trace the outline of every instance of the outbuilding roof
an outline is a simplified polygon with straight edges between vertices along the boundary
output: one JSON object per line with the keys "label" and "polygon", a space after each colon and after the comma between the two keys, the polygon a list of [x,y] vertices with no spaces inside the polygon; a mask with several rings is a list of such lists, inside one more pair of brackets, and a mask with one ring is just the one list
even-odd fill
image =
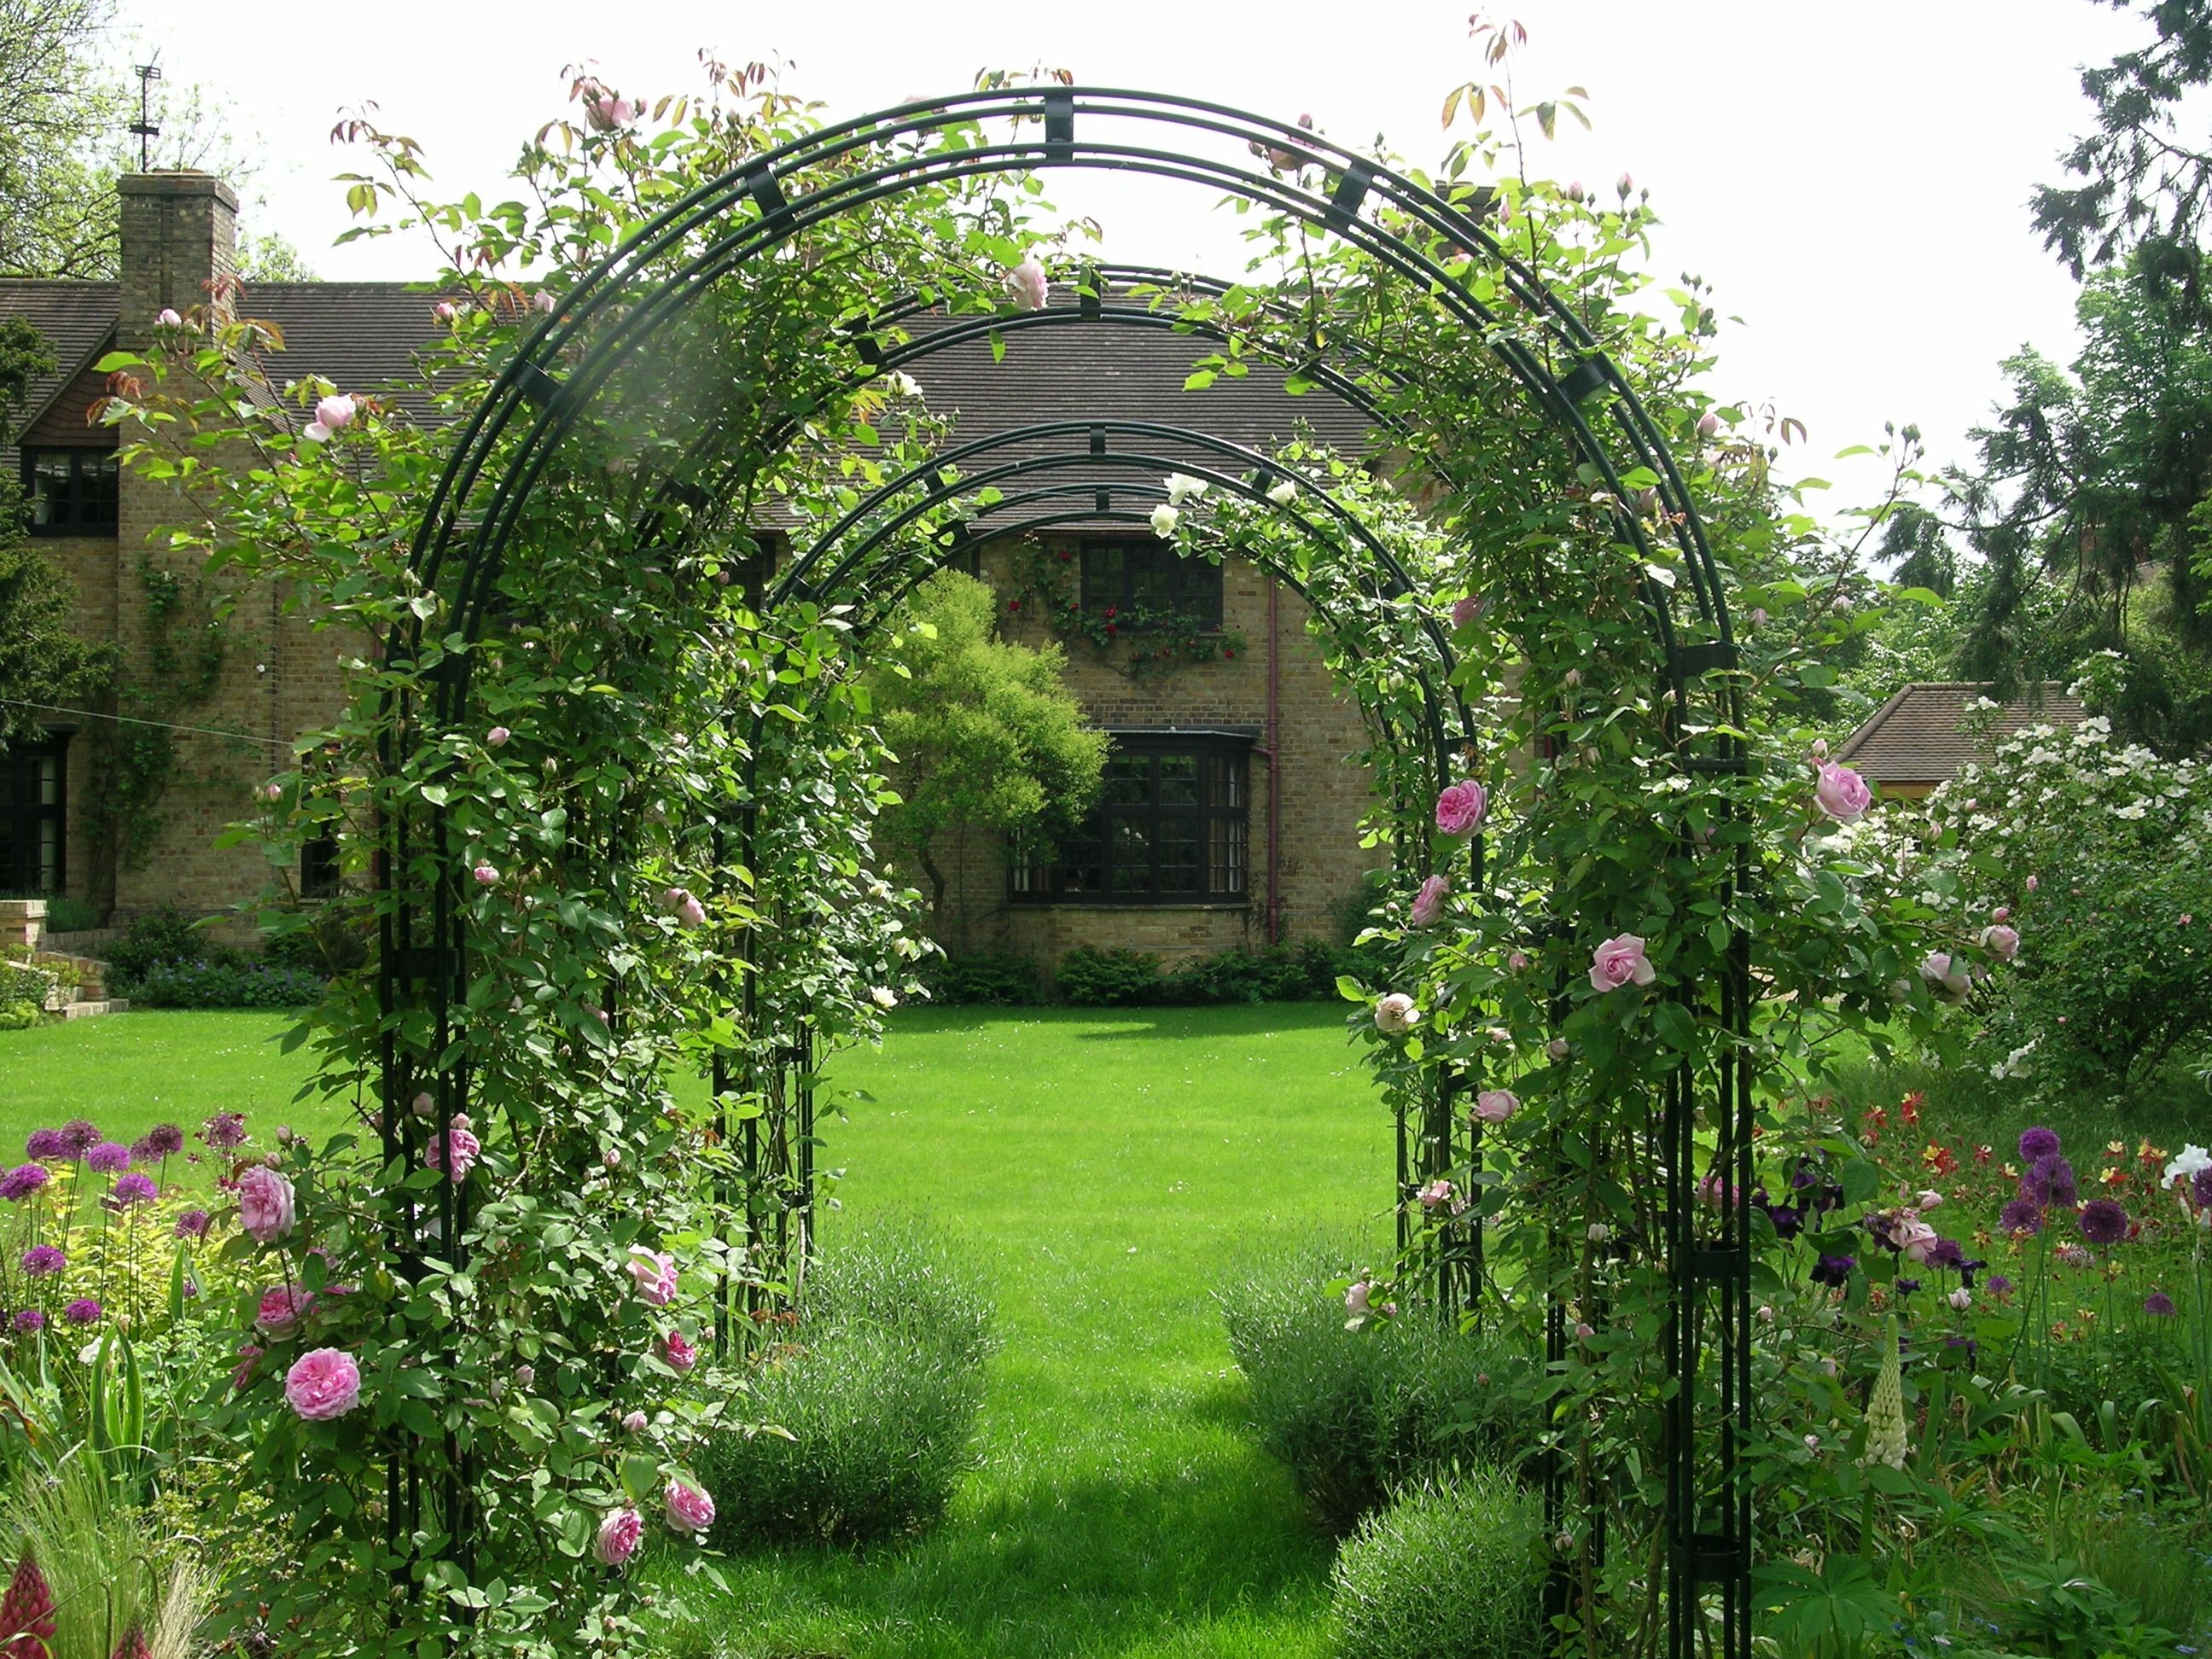
{"label": "outbuilding roof", "polygon": [[[1911,683],[1890,698],[1851,735],[1837,757],[1869,780],[1886,784],[1939,784],[1953,778],[1964,765],[1979,757],[1966,725],[1970,704],[1990,695],[1985,682]],[[2086,718],[2086,708],[2061,682],[2045,682],[2023,689],[2023,696],[2002,704],[1991,719],[1990,735],[1998,738],[2031,724],[2073,725]]]}

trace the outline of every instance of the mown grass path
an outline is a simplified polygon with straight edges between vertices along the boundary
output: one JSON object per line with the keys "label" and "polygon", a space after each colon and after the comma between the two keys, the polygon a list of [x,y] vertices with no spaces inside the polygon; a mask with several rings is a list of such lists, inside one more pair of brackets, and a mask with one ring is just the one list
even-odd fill
{"label": "mown grass path", "polygon": [[[1314,1231],[1379,1227],[1389,1195],[1389,1125],[1330,1006],[1195,1010],[901,1012],[884,1049],[839,1057],[836,1080],[873,1097],[823,1121],[824,1164],[845,1171],[824,1228],[884,1210],[922,1211],[956,1235],[994,1287],[1000,1317],[981,1430],[980,1460],[943,1528],[868,1554],[784,1550],[732,1563],[732,1597],[672,1582],[671,1654],[854,1659],[1300,1658],[1323,1651],[1329,1544],[1309,1525],[1285,1473],[1254,1444],[1210,1288],[1227,1264]],[[292,1103],[307,1057],[277,1054],[281,1015],[137,1014],[0,1036],[0,1151],[39,1125],[82,1114],[125,1139],[165,1118],[192,1127],[216,1109],[245,1109],[264,1133],[281,1121],[312,1132],[338,1127],[329,1109]]]}

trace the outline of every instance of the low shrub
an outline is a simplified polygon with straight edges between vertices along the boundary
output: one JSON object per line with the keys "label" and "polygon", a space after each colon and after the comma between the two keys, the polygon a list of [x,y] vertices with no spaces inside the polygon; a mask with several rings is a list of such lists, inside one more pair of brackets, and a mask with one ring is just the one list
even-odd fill
{"label": "low shrub", "polygon": [[56,998],[63,978],[56,970],[22,961],[0,958],[0,1004],[29,1004],[35,1012],[45,1007]]}
{"label": "low shrub", "polygon": [[1061,959],[1055,976],[1058,991],[1064,1001],[1074,1006],[1104,1006],[1157,1004],[1165,1000],[1165,984],[1158,956],[1122,948],[1106,949],[1082,946],[1068,951]]}
{"label": "low shrub", "polygon": [[1333,998],[1340,952],[1319,940],[1306,940],[1295,945],[1277,945],[1261,950],[1234,949],[1194,961],[1168,976],[1167,992],[1172,1000],[1199,1005],[1298,1000]]}
{"label": "low shrub", "polygon": [[1332,1607],[1338,1659],[1535,1659],[1547,1650],[1539,1591],[1544,1570],[1540,1501],[1496,1466],[1476,1462],[1448,1480],[1424,1481],[1369,1518],[1340,1550],[1334,1570]]}
{"label": "low shrub", "polygon": [[195,1009],[239,1009],[295,1007],[318,1001],[325,984],[321,975],[258,963],[234,960],[182,960],[155,963],[129,984],[128,999],[143,1006]]}
{"label": "low shrub", "polygon": [[1254,1419],[1264,1445],[1288,1465],[1320,1523],[1340,1534],[1406,1483],[1440,1474],[1471,1457],[1510,1455],[1534,1440],[1538,1429],[1516,1383],[1531,1362],[1515,1340],[1498,1333],[1462,1334],[1431,1310],[1417,1310],[1359,1332],[1346,1329],[1344,1307],[1326,1289],[1354,1270],[1348,1253],[1316,1243],[1259,1261],[1218,1291],[1233,1356],[1249,1383]]}
{"label": "low shrub", "polygon": [[1014,952],[988,951],[931,958],[918,973],[933,1002],[948,1005],[1030,1006],[1045,1000],[1044,983],[1034,961]]}
{"label": "low shrub", "polygon": [[754,1366],[748,1413],[776,1432],[724,1431],[709,1441],[697,1468],[717,1499],[716,1545],[725,1547],[796,1538],[857,1543],[914,1533],[941,1518],[961,1474],[973,1463],[972,1440],[989,1342],[992,1303],[972,1271],[944,1241],[913,1223],[879,1224],[836,1245],[815,1265],[804,1288],[801,1316],[788,1340],[766,1352]]}
{"label": "low shrub", "polygon": [[372,940],[366,918],[357,913],[322,905],[283,917],[282,928],[270,933],[259,958],[267,964],[312,975],[324,980],[362,968],[369,959]]}
{"label": "low shrub", "polygon": [[68,896],[56,895],[46,897],[47,909],[45,926],[47,933],[74,933],[92,930],[100,926],[100,912],[88,902]]}
{"label": "low shrub", "polygon": [[137,919],[106,951],[107,985],[119,995],[134,995],[136,983],[157,964],[202,961],[210,955],[210,943],[203,931],[175,908],[167,908]]}
{"label": "low shrub", "polygon": [[43,1011],[40,1004],[27,1000],[0,1001],[0,1031],[27,1029],[40,1024],[43,1018]]}

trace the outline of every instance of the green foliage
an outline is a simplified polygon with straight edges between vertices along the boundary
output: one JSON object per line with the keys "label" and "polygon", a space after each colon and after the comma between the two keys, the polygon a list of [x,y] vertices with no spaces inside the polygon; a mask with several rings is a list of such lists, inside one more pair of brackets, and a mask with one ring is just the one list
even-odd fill
{"label": "green foliage", "polygon": [[1103,948],[1079,945],[1064,954],[1055,970],[1055,986],[1062,1000],[1080,1006],[1109,1006],[1160,1002],[1166,1000],[1160,959],[1156,954],[1122,948]]}
{"label": "green foliage", "polygon": [[1336,1659],[1538,1659],[1549,1650],[1541,1618],[1540,1589],[1545,1568],[1540,1500],[1495,1465],[1475,1462],[1446,1480],[1423,1481],[1368,1518],[1341,1550],[1333,1575]]}
{"label": "green foliage", "polygon": [[100,926],[100,912],[88,902],[66,895],[53,895],[47,898],[46,929],[50,933],[86,931]]}
{"label": "green foliage", "polygon": [[1012,952],[983,951],[933,957],[922,965],[918,975],[933,1002],[942,1005],[1026,1006],[1043,1001],[1043,981],[1035,962],[1026,956]]}
{"label": "green foliage", "polygon": [[43,1007],[39,1003],[28,1000],[13,1000],[0,1004],[0,1030],[17,1030],[28,1029],[40,1024],[45,1017]]}
{"label": "green foliage", "polygon": [[720,1516],[714,1540],[725,1547],[795,1538],[859,1543],[909,1534],[941,1519],[960,1476],[975,1462],[973,1443],[993,1314],[989,1293],[977,1285],[974,1264],[932,1233],[911,1223],[881,1222],[837,1242],[809,1273],[797,1325],[768,1324],[769,1341],[752,1360],[750,1412],[766,1425],[757,1430],[726,1429],[709,1439],[698,1465],[715,1492]]}
{"label": "green foliage", "polygon": [[1329,1291],[1358,1271],[1345,1252],[1316,1243],[1251,1263],[1216,1290],[1232,1354],[1250,1386],[1253,1416],[1264,1445],[1290,1467],[1316,1517],[1332,1532],[1344,1533],[1405,1485],[1441,1476],[1479,1457],[1515,1458],[1531,1443],[1540,1425],[1526,1391],[1532,1367],[1515,1340],[1499,1333],[1461,1334],[1426,1307],[1361,1330],[1349,1329],[1342,1297]]}
{"label": "green foliage", "polygon": [[158,961],[129,982],[128,1000],[148,1007],[191,1009],[241,1009],[305,1007],[321,1000],[327,982],[324,974],[260,962],[238,963],[218,961]]}
{"label": "green foliage", "polygon": [[204,928],[171,905],[137,918],[106,951],[108,986],[124,995],[158,964],[237,959],[234,953],[225,953],[211,940]]}
{"label": "green foliage", "polygon": [[126,1650],[125,1640],[134,1631],[144,1636],[155,1659],[188,1659],[207,1601],[207,1587],[201,1570],[183,1559],[165,1566],[166,1541],[151,1530],[150,1518],[121,1500],[78,1459],[59,1464],[50,1478],[31,1481],[16,1493],[6,1514],[1,1547],[11,1568],[21,1551],[33,1554],[47,1578],[55,1600],[55,1637],[50,1651],[58,1659],[77,1655],[96,1659]]}
{"label": "green foliage", "polygon": [[939,836],[963,829],[1048,849],[1054,837],[1079,825],[1097,794],[1109,744],[1104,734],[1085,726],[1080,704],[1061,679],[1065,657],[1056,647],[1037,650],[995,637],[995,602],[989,586],[954,569],[931,575],[908,601],[869,684],[884,740],[898,760],[902,799],[885,810],[879,826],[888,848],[927,874],[941,926],[945,880],[932,850]]}
{"label": "green foliage", "polygon": [[[24,508],[14,479],[0,479],[0,749],[11,740],[34,740],[55,717],[51,709],[94,707],[104,695],[115,669],[116,648],[80,639],[70,625],[78,599],[68,578],[24,528]],[[0,421],[5,420],[5,400],[0,400]]]}

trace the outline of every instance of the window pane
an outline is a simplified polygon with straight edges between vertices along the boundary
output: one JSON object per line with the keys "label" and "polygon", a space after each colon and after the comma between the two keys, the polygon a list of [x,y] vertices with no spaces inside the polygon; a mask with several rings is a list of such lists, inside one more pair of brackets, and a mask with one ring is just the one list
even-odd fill
{"label": "window pane", "polygon": [[1163,807],[1194,806],[1200,804],[1199,784],[1199,757],[1194,755],[1163,755],[1158,757],[1159,800]]}
{"label": "window pane", "polygon": [[1104,776],[1103,801],[1109,805],[1148,805],[1152,800],[1152,757],[1146,755],[1117,755],[1109,759]]}
{"label": "window pane", "polygon": [[1138,819],[1117,817],[1112,823],[1109,852],[1112,891],[1125,894],[1152,891],[1152,838],[1151,826]]}
{"label": "window pane", "polygon": [[1202,891],[1199,824],[1195,818],[1171,817],[1163,819],[1158,836],[1158,891],[1165,894],[1196,894]]}
{"label": "window pane", "polygon": [[1117,546],[1086,547],[1082,556],[1082,603],[1086,609],[1122,605],[1126,599],[1126,551]]}
{"label": "window pane", "polygon": [[70,522],[73,510],[72,471],[67,453],[48,452],[37,454],[33,459],[33,523],[39,526],[62,525]]}

